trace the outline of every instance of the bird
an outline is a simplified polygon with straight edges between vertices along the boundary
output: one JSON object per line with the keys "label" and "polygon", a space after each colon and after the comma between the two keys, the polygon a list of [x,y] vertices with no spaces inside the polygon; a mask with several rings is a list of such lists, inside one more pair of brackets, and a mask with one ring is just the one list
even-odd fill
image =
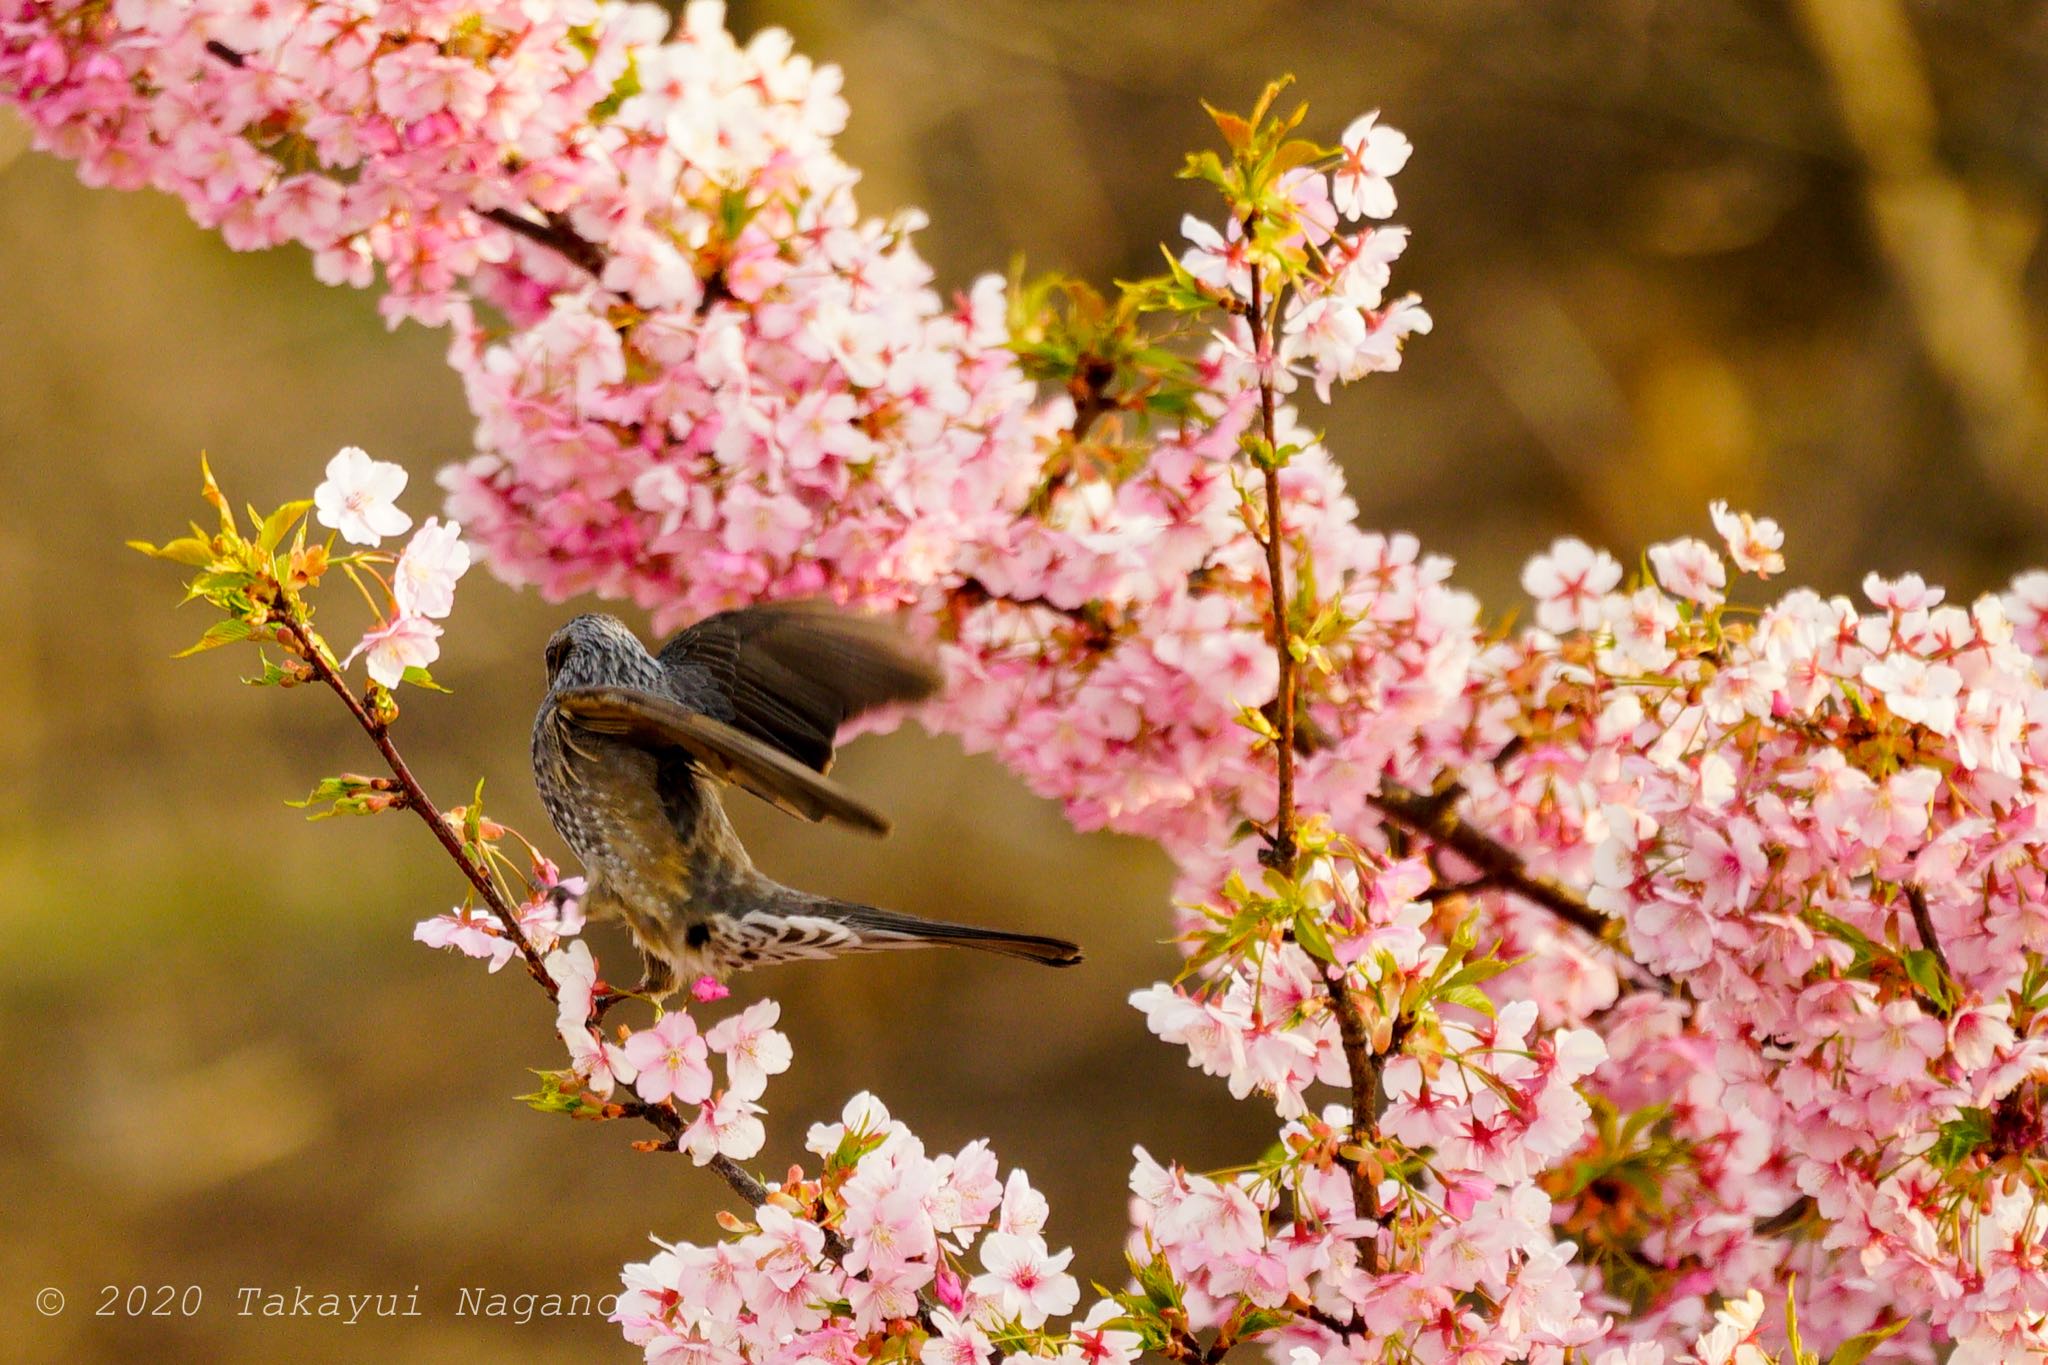
{"label": "bird", "polygon": [[730,784],[806,821],[833,821],[876,836],[891,828],[882,813],[827,776],[841,724],[878,706],[924,700],[939,688],[937,669],[886,621],[808,599],[748,606],[711,615],[673,636],[653,655],[618,617],[597,613],[579,615],[554,632],[545,649],[548,688],[533,725],[532,760],[536,786],[552,825],[584,865],[586,914],[624,920],[644,958],[645,978],[632,993],[661,1001],[683,981],[847,953],[944,945],[971,948],[1054,966],[1077,964],[1082,950],[1067,940],[924,918],[790,888],[757,870],[726,815],[721,792]]}

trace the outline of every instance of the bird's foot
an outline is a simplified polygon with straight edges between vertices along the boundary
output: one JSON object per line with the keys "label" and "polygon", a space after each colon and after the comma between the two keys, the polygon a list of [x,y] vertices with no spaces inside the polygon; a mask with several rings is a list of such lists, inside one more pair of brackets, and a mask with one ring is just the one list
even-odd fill
{"label": "bird's foot", "polygon": [[650,970],[639,984],[627,991],[604,985],[593,995],[593,1018],[601,1023],[605,1015],[613,1006],[627,999],[640,999],[661,1008],[663,1001],[676,990],[676,983],[673,973],[664,968],[659,971]]}

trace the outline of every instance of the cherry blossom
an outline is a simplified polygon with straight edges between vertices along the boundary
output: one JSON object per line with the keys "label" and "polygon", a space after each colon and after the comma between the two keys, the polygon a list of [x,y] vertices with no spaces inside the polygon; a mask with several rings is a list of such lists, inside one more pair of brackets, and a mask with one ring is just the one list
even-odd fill
{"label": "cherry blossom", "polygon": [[1016,1319],[1027,1327],[1041,1327],[1049,1316],[1070,1314],[1079,1299],[1078,1284],[1065,1270],[1073,1255],[1070,1250],[1051,1255],[1041,1237],[994,1230],[981,1239],[980,1257],[988,1272],[970,1281],[969,1289],[991,1302],[1003,1317]]}
{"label": "cherry blossom", "polygon": [[1591,628],[1599,624],[1598,605],[1621,581],[1622,566],[1608,553],[1595,550],[1576,538],[1562,538],[1547,553],[1533,558],[1524,569],[1521,580],[1524,590],[1537,600],[1537,622],[1544,630],[1555,632]]}
{"label": "cherry blossom", "polygon": [[425,668],[438,658],[442,627],[425,617],[401,612],[371,627],[344,661],[344,668],[358,656],[364,657],[366,670],[375,681],[387,688],[397,687],[407,669]]}
{"label": "cherry blossom", "polygon": [[711,1097],[712,1075],[707,1062],[707,1045],[689,1014],[679,1010],[666,1013],[654,1027],[631,1034],[624,1043],[624,1055],[636,1072],[635,1089],[652,1104],[672,1099],[693,1104]]}
{"label": "cherry blossom", "polygon": [[447,617],[452,611],[456,583],[467,570],[471,559],[470,547],[462,539],[459,523],[441,523],[437,517],[429,517],[410,539],[393,572],[393,591],[399,611],[439,619]]}
{"label": "cherry blossom", "polygon": [[1406,165],[1413,150],[1407,138],[1397,130],[1377,123],[1378,110],[1357,118],[1345,128],[1339,140],[1344,154],[1334,176],[1336,206],[1346,215],[1385,219],[1394,212],[1397,202],[1389,179]]}
{"label": "cherry blossom", "polygon": [[409,479],[406,469],[396,463],[373,460],[363,449],[351,446],[342,448],[326,466],[326,478],[315,488],[315,513],[320,523],[334,529],[352,544],[375,546],[386,536],[402,534],[413,525],[410,516],[396,507],[394,501]]}
{"label": "cherry blossom", "polygon": [[779,1019],[780,1005],[772,1000],[764,1000],[720,1021],[704,1037],[710,1051],[723,1056],[733,1093],[745,1099],[758,1099],[764,1093],[768,1077],[787,1071],[793,1056],[789,1040],[771,1026]]}
{"label": "cherry blossom", "polygon": [[1717,501],[1710,504],[1709,510],[1714,526],[1726,542],[1731,558],[1742,571],[1766,578],[1784,571],[1785,563],[1782,555],[1783,533],[1775,521],[1768,518],[1754,518],[1747,513],[1731,512],[1725,502]]}

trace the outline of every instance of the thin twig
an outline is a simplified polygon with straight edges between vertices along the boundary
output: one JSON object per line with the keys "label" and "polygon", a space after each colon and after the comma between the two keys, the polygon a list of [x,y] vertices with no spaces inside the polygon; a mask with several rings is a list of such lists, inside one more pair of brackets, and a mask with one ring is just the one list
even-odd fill
{"label": "thin twig", "polygon": [[[1261,270],[1252,271],[1248,318],[1254,362],[1258,367],[1265,505],[1264,548],[1272,614],[1272,642],[1279,671],[1275,702],[1277,776],[1275,817],[1261,861],[1291,879],[1297,869],[1298,851],[1294,779],[1296,732],[1296,681],[1283,550],[1283,506],[1280,482],[1281,461],[1276,443],[1276,399],[1272,375],[1264,364],[1269,333]],[[1339,1026],[1351,1094],[1351,1142],[1361,1148],[1373,1140],[1379,1091],[1379,1067],[1346,974],[1324,974],[1323,983]],[[1376,1275],[1382,1270],[1377,1223],[1382,1215],[1375,1178],[1363,1161],[1338,1157],[1349,1177],[1356,1216],[1373,1219],[1375,1232],[1359,1241],[1365,1270]],[[1244,233],[1250,239],[1256,222],[1247,220]]]}
{"label": "thin twig", "polygon": [[[1276,432],[1275,392],[1272,378],[1264,364],[1268,333],[1263,297],[1262,270],[1252,270],[1249,322],[1254,363],[1259,368],[1260,413],[1265,489],[1266,523],[1262,543],[1265,554],[1273,616],[1272,635],[1279,672],[1275,704],[1278,731],[1276,811],[1268,849],[1262,860],[1291,878],[1298,854],[1295,831],[1294,769],[1295,719],[1295,666],[1291,645],[1285,571],[1282,553],[1282,510]],[[1244,231],[1249,241],[1255,223],[1248,220]]]}
{"label": "thin twig", "polygon": [[1295,1295],[1284,1305],[1297,1316],[1312,1322],[1341,1337],[1347,1337],[1365,1334],[1367,1329],[1358,1320],[1347,1321],[1336,1316]]}
{"label": "thin twig", "polygon": [[1451,802],[1417,792],[1389,779],[1369,803],[1399,825],[1443,845],[1480,870],[1487,882],[1545,909],[1571,925],[1597,938],[1604,938],[1611,921],[1565,887],[1530,875],[1517,852],[1458,817]]}
{"label": "thin twig", "polygon": [[1075,607],[1062,606],[1041,596],[1023,597],[995,592],[977,577],[969,576],[961,581],[949,594],[953,603],[964,609],[972,609],[988,603],[999,603],[1020,608],[1044,610],[1066,618],[1077,628],[1081,644],[1092,651],[1104,650],[1115,642],[1118,623],[1095,610],[1095,602]]}

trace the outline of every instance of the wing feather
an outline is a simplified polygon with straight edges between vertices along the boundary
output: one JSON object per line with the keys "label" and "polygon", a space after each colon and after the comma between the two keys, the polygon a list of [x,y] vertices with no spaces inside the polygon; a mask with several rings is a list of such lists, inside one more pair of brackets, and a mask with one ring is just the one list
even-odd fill
{"label": "wing feather", "polygon": [[920,701],[935,693],[941,680],[933,662],[885,619],[849,613],[817,599],[759,605],[713,615],[679,633],[664,646],[659,657],[678,696],[687,703],[777,749],[820,774],[830,768],[837,731],[847,720],[883,704]]}
{"label": "wing feather", "polygon": [[735,784],[789,813],[811,821],[834,820],[877,835],[888,833],[889,823],[885,816],[838,785],[773,745],[669,698],[627,687],[591,686],[558,689],[553,698],[561,713],[585,729],[654,750],[681,749],[708,775]]}

